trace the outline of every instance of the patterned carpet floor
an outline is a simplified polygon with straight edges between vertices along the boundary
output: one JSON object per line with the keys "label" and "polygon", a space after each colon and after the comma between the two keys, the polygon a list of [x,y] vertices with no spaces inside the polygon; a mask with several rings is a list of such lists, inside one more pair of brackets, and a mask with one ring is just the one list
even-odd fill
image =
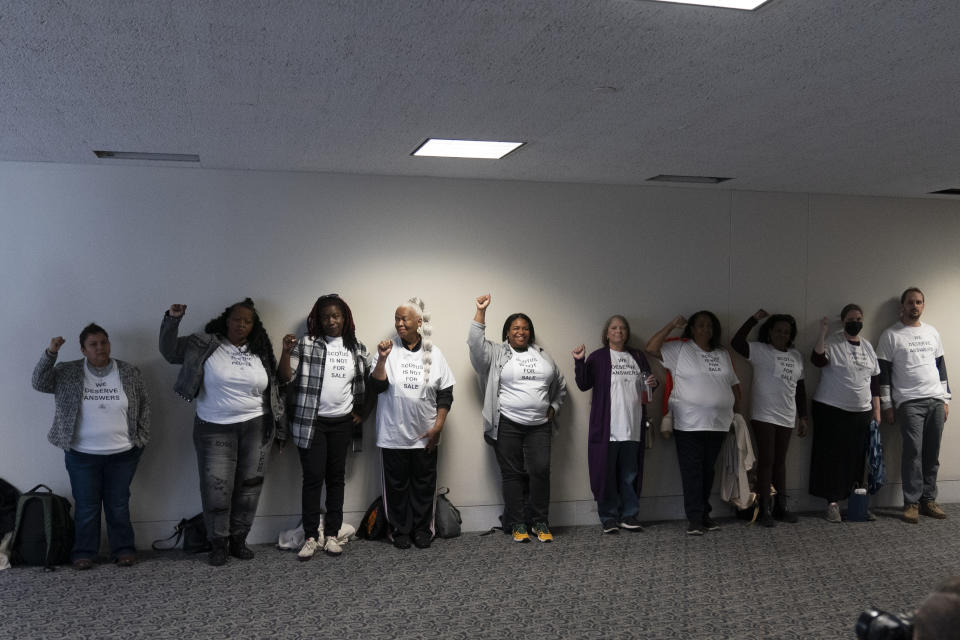
{"label": "patterned carpet floor", "polygon": [[260,544],[252,561],[231,560],[224,568],[208,567],[204,555],[190,557],[180,551],[144,553],[133,569],[103,563],[86,572],[20,567],[0,572],[0,638],[36,639],[65,638],[310,638],[558,638],[811,639],[852,638],[855,619],[869,604],[893,612],[912,609],[946,576],[960,574],[960,505],[947,505],[948,521],[921,520],[920,526],[901,522],[896,511],[877,510],[877,522],[830,524],[815,514],[804,515],[798,524],[763,529],[734,520],[721,520],[722,528],[699,538],[686,537],[683,522],[651,523],[644,532],[602,536],[598,527],[557,528],[553,544],[515,544],[505,535],[465,534],[458,539],[436,541],[429,550],[398,550],[383,542],[351,541],[340,558],[321,556],[299,563],[294,553]]}

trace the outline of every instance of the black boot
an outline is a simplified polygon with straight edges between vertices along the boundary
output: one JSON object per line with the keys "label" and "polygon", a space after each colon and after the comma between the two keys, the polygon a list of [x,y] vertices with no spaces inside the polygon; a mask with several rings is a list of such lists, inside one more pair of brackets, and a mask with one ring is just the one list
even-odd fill
{"label": "black boot", "polygon": [[785,495],[778,494],[775,499],[775,505],[773,509],[773,517],[781,522],[792,523],[798,523],[798,516],[787,508],[787,500]]}
{"label": "black boot", "polygon": [[208,557],[208,563],[212,566],[221,566],[227,563],[228,543],[228,538],[215,538],[210,540],[212,547]]}
{"label": "black boot", "polygon": [[254,553],[246,544],[246,535],[232,535],[229,539],[229,554],[232,556],[242,560],[248,560],[254,558]]}
{"label": "black boot", "polygon": [[776,526],[776,522],[773,517],[771,505],[769,502],[760,504],[760,514],[758,520],[759,524],[765,527],[770,528]]}

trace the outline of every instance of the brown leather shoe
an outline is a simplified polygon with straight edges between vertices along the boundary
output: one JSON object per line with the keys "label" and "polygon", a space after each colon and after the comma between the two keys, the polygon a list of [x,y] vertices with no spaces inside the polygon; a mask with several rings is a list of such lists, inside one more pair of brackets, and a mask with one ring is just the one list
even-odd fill
{"label": "brown leather shoe", "polygon": [[909,504],[905,506],[903,516],[904,521],[908,523],[915,524],[919,524],[919,512],[918,505],[914,503],[915,504]]}
{"label": "brown leather shoe", "polygon": [[93,566],[93,560],[86,558],[79,558],[72,561],[72,567],[76,570],[90,570]]}
{"label": "brown leather shoe", "polygon": [[118,566],[123,567],[129,567],[133,566],[136,562],[136,557],[133,555],[125,555],[121,556],[118,556],[115,561]]}
{"label": "brown leather shoe", "polygon": [[947,515],[939,505],[934,501],[930,500],[930,501],[921,502],[919,506],[919,513],[926,516],[937,519],[946,519]]}

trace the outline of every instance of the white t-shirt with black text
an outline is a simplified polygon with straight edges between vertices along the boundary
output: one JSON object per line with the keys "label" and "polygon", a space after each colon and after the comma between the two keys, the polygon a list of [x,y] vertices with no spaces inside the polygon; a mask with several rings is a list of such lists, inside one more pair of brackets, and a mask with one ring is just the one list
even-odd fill
{"label": "white t-shirt with black text", "polygon": [[268,377],[259,357],[249,352],[248,347],[238,347],[229,343],[224,343],[208,357],[204,364],[204,378],[197,399],[197,416],[204,421],[219,424],[229,424],[247,421],[264,414],[263,395],[268,385]]}
{"label": "white t-shirt with black text", "polygon": [[551,380],[554,373],[548,361],[534,348],[528,348],[524,351],[517,351],[510,347],[512,356],[504,366],[501,372],[499,399],[501,414],[516,423],[530,426],[541,425],[547,422],[546,414],[549,407],[549,389]]}
{"label": "white t-shirt with black text", "polygon": [[353,354],[345,347],[342,337],[324,337],[326,344],[323,378],[317,407],[319,416],[328,418],[344,416],[353,410],[353,401],[352,384],[356,371],[356,367]]}
{"label": "white t-shirt with black text", "polygon": [[788,428],[794,428],[796,419],[796,384],[803,379],[803,368],[802,357],[799,351],[792,348],[782,352],[769,344],[758,342],[749,342],[749,360],[753,366],[752,401],[752,419]]}
{"label": "white t-shirt with black text", "polygon": [[639,365],[629,352],[610,349],[611,369],[610,396],[610,442],[639,441],[642,433],[642,395],[643,379]]}
{"label": "white t-shirt with black text", "polygon": [[91,372],[86,362],[83,363],[84,377],[79,419],[71,448],[80,452],[99,455],[107,455],[119,453],[133,449],[133,444],[129,437],[128,414],[128,399],[121,382],[116,361],[110,360],[110,369],[105,377],[98,377]]}
{"label": "white t-shirt with black text", "polygon": [[711,351],[703,351],[693,340],[666,342],[661,349],[664,367],[671,371],[673,379],[673,389],[668,402],[674,417],[674,429],[682,431],[728,431],[732,423],[734,399],[731,387],[739,383],[729,355],[724,349],[718,348]]}
{"label": "white t-shirt with black text", "polygon": [[936,329],[928,324],[922,323],[916,327],[906,326],[901,321],[883,331],[877,347],[878,358],[892,362],[892,399],[896,407],[905,401],[929,398],[948,399],[947,393],[941,380],[935,359],[944,355],[941,339]]}
{"label": "white t-shirt with black text", "polygon": [[820,381],[813,398],[817,402],[851,412],[860,412],[872,410],[871,377],[880,374],[877,355],[871,344],[862,337],[858,343],[850,343],[841,331],[829,336],[824,345],[824,354],[829,363],[820,369],[821,373]]}
{"label": "white t-shirt with black text", "polygon": [[[405,348],[398,337],[393,340],[393,347],[387,358],[385,365],[389,388],[378,396],[377,415],[377,447],[393,449],[409,449],[426,448],[427,441],[421,437],[434,426],[437,416],[436,396],[438,391],[454,386],[455,379],[442,353],[436,346],[432,347],[429,381],[424,385],[423,348],[413,352]],[[379,358],[379,352],[374,357],[372,367],[376,368]]]}

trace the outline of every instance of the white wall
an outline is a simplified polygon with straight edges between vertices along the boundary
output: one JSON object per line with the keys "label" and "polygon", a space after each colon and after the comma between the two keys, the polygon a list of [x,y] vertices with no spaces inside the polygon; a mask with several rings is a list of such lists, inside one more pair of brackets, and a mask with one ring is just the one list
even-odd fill
{"label": "white wall", "polygon": [[[482,442],[479,398],[464,342],[476,294],[492,292],[489,336],[496,338],[505,315],[521,309],[534,319],[539,340],[561,365],[570,387],[553,453],[552,520],[557,524],[596,522],[587,476],[585,448],[589,396],[575,389],[570,350],[581,341],[596,349],[604,320],[614,312],[628,315],[639,345],[676,314],[709,307],[719,315],[727,338],[756,307],[795,314],[802,328],[798,346],[808,354],[821,315],[835,317],[844,303],[854,301],[865,307],[866,337],[874,341],[896,317],[895,298],[904,287],[917,284],[927,293],[926,319],[942,331],[949,365],[958,362],[953,320],[960,308],[955,292],[960,278],[953,239],[960,237],[960,205],[949,200],[860,198],[817,195],[292,173],[233,172],[167,168],[0,163],[0,201],[4,219],[0,258],[5,320],[0,343],[13,364],[0,369],[0,391],[5,409],[0,474],[25,491],[40,481],[69,496],[61,452],[45,441],[53,413],[53,399],[30,389],[30,372],[52,335],[67,337],[61,359],[80,358],[76,335],[91,320],[109,330],[115,356],[141,366],[153,400],[153,437],[134,482],[133,516],[141,545],[200,508],[191,435],[192,409],[171,392],[176,371],[157,354],[156,335],[163,311],[174,301],[190,305],[181,329],[193,332],[233,301],[249,295],[255,299],[276,346],[284,332],[302,332],[305,315],[318,295],[337,291],[353,306],[360,338],[369,345],[392,334],[392,312],[409,295],[423,296],[434,312],[435,341],[451,363],[459,384],[441,451],[440,478],[474,530],[495,524],[500,502],[499,477],[491,451]],[[253,538],[264,541],[299,518],[299,464],[292,449],[273,456]],[[644,518],[680,517],[679,475],[672,442],[659,440],[646,459]],[[366,425],[365,451],[349,461],[345,510],[353,521],[379,491],[372,421]],[[960,501],[960,438],[949,428],[943,440],[941,500]],[[794,439],[788,463],[789,481],[800,506],[820,506],[806,495],[810,442]],[[890,505],[899,502],[899,435],[885,426],[891,484],[880,497]],[[807,389],[816,389],[817,372],[810,370]],[[749,364],[738,362],[745,383],[749,380]]]}

